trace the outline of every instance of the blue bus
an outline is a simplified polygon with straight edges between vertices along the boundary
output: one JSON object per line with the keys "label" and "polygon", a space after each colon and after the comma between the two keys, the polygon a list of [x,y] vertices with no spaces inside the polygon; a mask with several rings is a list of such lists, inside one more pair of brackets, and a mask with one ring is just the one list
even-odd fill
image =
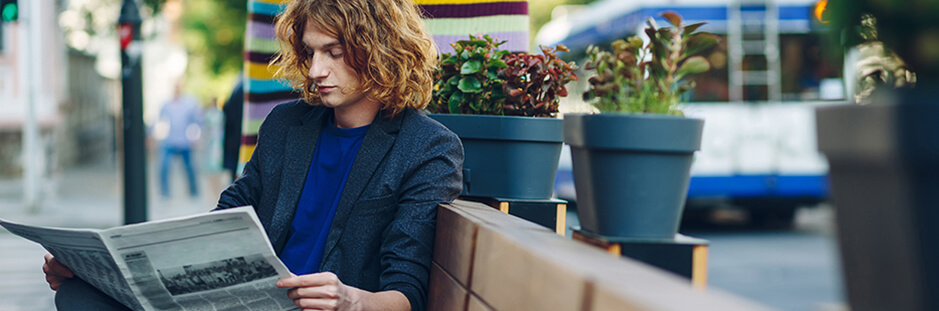
{"label": "blue bus", "polygon": [[[716,208],[731,207],[748,211],[752,221],[764,224],[791,224],[797,208],[817,205],[827,198],[827,163],[816,147],[814,109],[818,106],[844,101],[846,92],[841,55],[822,55],[824,23],[818,19],[826,1],[793,0],[735,1],[700,0],[634,1],[608,0],[585,6],[562,6],[555,9],[554,18],[537,32],[535,43],[545,45],[564,44],[571,49],[569,56],[582,65],[583,51],[591,44],[603,46],[614,40],[641,33],[648,19],[652,18],[660,25],[666,25],[659,13],[671,10],[682,15],[687,24],[703,21],[708,23],[699,29],[722,36],[720,44],[701,54],[711,61],[713,70],[693,77],[697,84],[683,109],[686,116],[705,118],[705,126],[701,150],[696,153],[685,214],[703,215]],[[559,168],[555,191],[559,198],[575,201],[569,152],[565,150]],[[593,109],[577,96],[571,96],[562,103],[561,112],[584,112]],[[584,78],[571,87],[572,94],[579,94],[587,87]]]}

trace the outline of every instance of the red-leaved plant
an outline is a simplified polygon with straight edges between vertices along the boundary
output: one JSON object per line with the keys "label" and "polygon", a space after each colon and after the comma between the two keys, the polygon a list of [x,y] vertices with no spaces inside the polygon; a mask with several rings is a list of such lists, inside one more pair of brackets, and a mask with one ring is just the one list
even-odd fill
{"label": "red-leaved plant", "polygon": [[507,66],[499,70],[499,75],[503,80],[503,87],[506,98],[503,107],[505,115],[544,117],[553,117],[557,114],[560,98],[569,95],[565,84],[577,80],[577,76],[572,72],[577,68],[575,64],[566,62],[557,55],[557,51],[566,52],[570,51],[563,45],[559,44],[556,48],[541,46],[542,55],[535,55],[524,53],[515,53],[505,56],[504,61]]}

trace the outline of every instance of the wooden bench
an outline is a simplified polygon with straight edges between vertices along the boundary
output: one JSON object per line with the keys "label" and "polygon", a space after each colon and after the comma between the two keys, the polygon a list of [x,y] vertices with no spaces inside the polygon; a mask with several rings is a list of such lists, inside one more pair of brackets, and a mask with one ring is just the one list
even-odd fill
{"label": "wooden bench", "polygon": [[428,310],[438,311],[517,310],[599,311],[606,310],[765,310],[768,308],[713,290],[694,289],[688,280],[646,264],[626,258],[615,258],[599,248],[565,238],[544,227],[502,212],[480,203],[458,200],[439,207],[433,263],[430,279]]}

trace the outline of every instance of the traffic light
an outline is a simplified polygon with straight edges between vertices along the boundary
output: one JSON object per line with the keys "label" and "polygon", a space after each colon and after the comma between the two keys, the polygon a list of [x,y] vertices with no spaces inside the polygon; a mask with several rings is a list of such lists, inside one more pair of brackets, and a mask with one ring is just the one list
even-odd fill
{"label": "traffic light", "polygon": [[9,22],[16,21],[18,17],[18,0],[0,0],[0,19],[4,22]]}

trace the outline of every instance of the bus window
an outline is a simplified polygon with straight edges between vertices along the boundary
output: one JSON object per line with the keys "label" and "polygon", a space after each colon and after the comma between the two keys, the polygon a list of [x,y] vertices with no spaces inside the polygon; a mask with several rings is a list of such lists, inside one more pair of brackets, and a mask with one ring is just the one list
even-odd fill
{"label": "bus window", "polygon": [[820,90],[826,79],[842,79],[842,67],[843,61],[841,57],[822,52],[823,39],[818,34],[781,34],[780,39],[781,74],[782,101],[810,101],[823,99]]}
{"label": "bus window", "polygon": [[[842,59],[838,56],[830,55],[822,52],[823,39],[817,34],[780,34],[780,79],[783,101],[811,101],[827,99],[820,95],[823,83],[836,81],[839,85],[842,77]],[[699,54],[708,58],[712,66],[711,71],[687,77],[695,81],[696,87],[691,91],[686,99],[690,102],[700,103],[729,101],[728,53],[726,35],[720,35],[721,43]],[[768,70],[768,61],[764,55],[745,55],[742,66],[746,70]],[[744,88],[744,98],[767,98],[768,87],[764,85],[749,85]]]}

